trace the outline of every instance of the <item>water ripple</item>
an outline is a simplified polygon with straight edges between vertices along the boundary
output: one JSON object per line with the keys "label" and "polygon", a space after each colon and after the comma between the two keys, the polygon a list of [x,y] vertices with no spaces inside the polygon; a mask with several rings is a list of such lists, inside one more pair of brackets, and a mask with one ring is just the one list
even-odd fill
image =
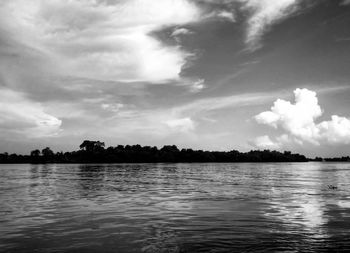
{"label": "water ripple", "polygon": [[[350,164],[331,163],[283,164],[126,164],[78,165],[74,164],[58,165],[0,165],[0,251],[17,252],[229,252],[310,252],[346,251],[350,249]],[[328,185],[335,185],[338,189],[329,189]]]}

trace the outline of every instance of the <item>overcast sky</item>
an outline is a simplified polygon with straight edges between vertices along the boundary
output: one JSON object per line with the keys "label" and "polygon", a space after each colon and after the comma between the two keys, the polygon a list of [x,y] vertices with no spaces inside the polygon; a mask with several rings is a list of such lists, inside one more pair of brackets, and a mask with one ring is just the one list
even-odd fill
{"label": "overcast sky", "polygon": [[232,150],[269,149],[290,150],[312,156],[350,155],[350,0],[153,0],[0,0],[0,151],[27,153],[33,149],[49,146],[55,151],[76,149],[84,139],[104,141],[107,146],[122,144],[161,145],[170,144],[197,149],[216,150]]}

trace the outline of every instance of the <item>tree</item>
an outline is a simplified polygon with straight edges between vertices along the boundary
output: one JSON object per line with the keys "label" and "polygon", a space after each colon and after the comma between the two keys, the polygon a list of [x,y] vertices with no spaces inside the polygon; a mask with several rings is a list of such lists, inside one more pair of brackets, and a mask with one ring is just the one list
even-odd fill
{"label": "tree", "polygon": [[45,157],[50,157],[54,156],[54,152],[48,147],[44,148],[42,151],[42,155]]}
{"label": "tree", "polygon": [[40,150],[36,149],[36,150],[31,151],[30,155],[33,157],[37,157],[40,156]]}
{"label": "tree", "polygon": [[161,150],[161,151],[166,152],[172,152],[170,153],[175,152],[179,152],[179,150],[176,145],[166,145],[162,147]]}
{"label": "tree", "polygon": [[84,140],[82,144],[79,147],[84,150],[88,152],[92,152],[99,151],[104,149],[105,144],[104,142],[96,141]]}

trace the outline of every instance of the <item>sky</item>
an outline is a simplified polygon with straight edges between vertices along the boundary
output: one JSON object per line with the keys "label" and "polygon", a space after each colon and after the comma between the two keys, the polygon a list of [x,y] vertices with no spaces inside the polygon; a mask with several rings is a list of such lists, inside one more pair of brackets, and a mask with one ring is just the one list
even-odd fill
{"label": "sky", "polygon": [[289,150],[311,156],[337,156],[350,155],[350,0],[112,0],[1,0],[0,5],[0,152],[28,153],[35,148],[51,147],[55,151],[76,150],[84,139],[104,141],[109,146],[136,144],[155,146],[174,144],[181,148],[212,150],[239,150],[264,149]]}

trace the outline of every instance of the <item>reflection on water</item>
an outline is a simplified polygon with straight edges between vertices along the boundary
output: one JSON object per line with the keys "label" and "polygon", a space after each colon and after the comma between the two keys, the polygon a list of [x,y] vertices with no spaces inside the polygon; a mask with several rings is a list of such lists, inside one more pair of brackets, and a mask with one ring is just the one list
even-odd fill
{"label": "reflection on water", "polygon": [[[299,163],[297,164],[149,164],[65,165],[0,165],[0,252],[18,252],[218,252],[273,251],[304,252],[350,250],[350,164]],[[329,189],[327,185],[338,186],[335,190]]]}

